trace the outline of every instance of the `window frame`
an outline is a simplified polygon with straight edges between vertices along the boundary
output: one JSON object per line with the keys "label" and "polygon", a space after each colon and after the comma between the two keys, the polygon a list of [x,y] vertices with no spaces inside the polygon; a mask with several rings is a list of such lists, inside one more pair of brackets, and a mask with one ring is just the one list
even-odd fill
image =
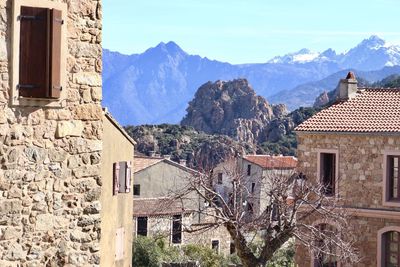
{"label": "window frame", "polygon": [[247,164],[247,176],[251,176],[251,171],[252,167],[251,164]]}
{"label": "window frame", "polygon": [[[67,4],[45,0],[14,0],[12,8],[11,30],[12,34],[11,49],[10,48],[11,56],[11,69],[10,73],[11,77],[11,97],[10,95],[11,106],[30,106],[34,107],[38,106],[42,106],[58,108],[66,106],[66,98],[67,94],[66,85],[67,73],[66,69],[67,51],[67,29],[68,13]],[[60,84],[63,90],[61,90],[59,98],[42,98],[20,97],[17,87],[19,83],[20,47],[20,22],[18,18],[22,6],[41,8],[56,9],[62,11],[62,20],[64,21],[64,25],[61,29],[60,64]]]}
{"label": "window frame", "polygon": [[[172,216],[171,227],[171,243],[175,245],[177,245],[182,244],[183,238],[183,233],[182,229],[183,223],[183,218],[182,214],[177,214]],[[180,235],[180,238],[176,241],[175,237],[176,235]],[[174,228],[177,224],[179,229],[175,230]],[[178,225],[177,223],[178,221]]]}
{"label": "window frame", "polygon": [[[212,239],[211,242],[211,249],[214,250],[218,255],[220,252],[220,240],[218,239]],[[214,248],[214,242],[217,244],[216,248]]]}
{"label": "window frame", "polygon": [[223,183],[223,173],[221,172],[220,171],[217,175],[217,184],[222,185]]}
{"label": "window frame", "polygon": [[335,197],[339,197],[339,153],[338,149],[318,149],[317,152],[317,178],[320,183],[321,181],[321,163],[322,165],[321,158],[322,154],[335,154],[335,173],[334,180],[335,178],[334,187],[334,193],[331,195],[324,195],[329,198]]}
{"label": "window frame", "polygon": [[[140,185],[141,184],[134,184],[133,187],[133,195],[136,196],[140,196],[140,188],[141,190]],[[138,194],[135,194],[138,189],[139,194],[138,192]]]}
{"label": "window frame", "polygon": [[[136,237],[140,235],[141,236],[149,236],[149,217],[145,216],[140,216],[136,217]],[[139,234],[139,219],[144,219],[142,220],[146,221],[146,235]]]}
{"label": "window frame", "polygon": [[385,245],[383,241],[384,235],[389,232],[399,232],[400,234],[400,226],[388,226],[379,230],[377,234],[377,258],[377,267],[383,267],[385,266],[383,262],[384,260],[383,254]]}
{"label": "window frame", "polygon": [[[394,199],[396,200],[389,199],[390,190],[389,173],[389,163],[388,159],[390,156],[399,157],[400,157],[400,151],[386,150],[385,150],[383,154],[383,160],[382,181],[382,186],[383,190],[382,195],[382,202],[383,206],[400,207],[400,199]],[[397,190],[400,190],[400,184],[398,184],[399,189]],[[400,182],[400,177],[399,180],[398,182]]]}

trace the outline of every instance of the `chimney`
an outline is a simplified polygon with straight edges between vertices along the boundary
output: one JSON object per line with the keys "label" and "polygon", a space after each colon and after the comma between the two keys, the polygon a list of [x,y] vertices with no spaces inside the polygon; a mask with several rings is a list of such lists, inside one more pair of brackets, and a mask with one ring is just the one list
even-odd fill
{"label": "chimney", "polygon": [[353,72],[350,71],[347,75],[345,79],[341,79],[339,83],[339,100],[346,100],[350,99],[355,96],[356,93],[358,89],[357,83],[358,83]]}
{"label": "chimney", "polygon": [[156,153],[155,151],[149,151],[148,154],[149,157],[155,157]]}
{"label": "chimney", "polygon": [[180,165],[185,166],[186,166],[186,160],[184,159],[180,159],[179,162]]}
{"label": "chimney", "polygon": [[165,159],[170,160],[171,159],[171,155],[166,154],[166,155],[161,156]]}

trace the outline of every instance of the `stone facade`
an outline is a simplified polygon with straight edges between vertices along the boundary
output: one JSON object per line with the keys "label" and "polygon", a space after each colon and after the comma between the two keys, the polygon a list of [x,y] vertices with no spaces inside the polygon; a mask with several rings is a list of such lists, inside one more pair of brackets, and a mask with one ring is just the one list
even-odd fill
{"label": "stone facade", "polygon": [[[100,170],[103,125],[102,121],[101,96],[102,46],[101,48],[102,14],[100,0],[60,0],[54,2],[67,4],[66,37],[67,42],[66,69],[61,69],[62,75],[66,75],[66,86],[63,90],[65,102],[62,108],[53,108],[41,103],[32,107],[10,105],[12,68],[11,63],[12,51],[18,48],[11,42],[12,30],[12,0],[1,0],[0,5],[0,153],[1,160],[0,181],[0,266],[96,266],[100,264],[99,242],[101,234],[100,221],[100,197],[102,181]],[[38,0],[34,3],[39,5],[43,0]]]}
{"label": "stone facade", "polygon": [[[386,179],[384,168],[385,164],[385,155],[400,152],[400,136],[396,135],[372,134],[342,134],[324,133],[314,134],[303,132],[297,132],[299,169],[311,179],[318,177],[318,161],[319,153],[325,151],[335,151],[338,158],[336,192],[341,204],[347,208],[351,217],[351,231],[357,237],[355,247],[360,253],[361,263],[350,265],[343,264],[340,266],[355,266],[359,267],[380,266],[377,258],[378,248],[378,231],[388,226],[400,226],[400,208],[391,205],[384,202],[384,179]],[[312,266],[308,249],[298,245],[296,253],[296,261],[299,266]]]}

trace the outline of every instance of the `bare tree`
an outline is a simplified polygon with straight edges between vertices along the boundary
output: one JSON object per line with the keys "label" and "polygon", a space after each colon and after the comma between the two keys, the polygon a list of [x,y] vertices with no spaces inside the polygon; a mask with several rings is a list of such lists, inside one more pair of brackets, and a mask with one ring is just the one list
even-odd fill
{"label": "bare tree", "polygon": [[[183,230],[190,232],[204,231],[211,228],[220,227],[225,227],[229,233],[239,256],[244,266],[264,266],[281,246],[291,238],[295,238],[310,250],[321,266],[337,266],[335,265],[323,265],[328,262],[357,262],[359,259],[353,248],[353,243],[348,232],[349,223],[347,211],[340,207],[337,198],[326,196],[326,188],[315,182],[304,174],[288,173],[288,171],[276,171],[257,179],[257,190],[254,190],[254,181],[250,181],[238,164],[233,160],[223,168],[224,177],[228,177],[228,183],[221,183],[217,174],[210,171],[205,174],[200,172],[190,177],[186,187],[178,192],[174,192],[173,199],[183,199],[187,200],[186,196],[195,192],[206,203],[199,211],[205,219],[201,227],[193,227],[186,225]],[[255,243],[258,243],[258,250],[253,249]]]}

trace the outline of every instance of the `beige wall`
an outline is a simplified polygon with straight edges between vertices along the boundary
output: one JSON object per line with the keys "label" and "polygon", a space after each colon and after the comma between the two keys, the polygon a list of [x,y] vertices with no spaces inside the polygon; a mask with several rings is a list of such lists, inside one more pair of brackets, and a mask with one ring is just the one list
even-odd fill
{"label": "beige wall", "polygon": [[[188,184],[190,178],[194,175],[183,168],[162,161],[141,171],[135,173],[135,179],[134,184],[140,184],[140,194],[139,198],[153,198],[171,196],[175,195],[183,190]],[[186,195],[185,208],[194,209],[198,209],[198,206],[200,198],[195,192],[193,192],[187,196]],[[133,197],[138,198],[138,195]]]}
{"label": "beige wall", "polygon": [[[133,161],[134,148],[132,144],[108,118],[104,117],[103,150],[101,169],[102,182],[103,186],[101,194],[101,203],[102,207],[101,214],[101,227],[102,231],[101,236],[100,249],[101,257],[100,266],[108,267],[117,266],[115,267],[131,266],[132,258],[132,244],[133,238],[132,234],[133,230],[132,216],[133,206],[133,193],[119,193],[113,196],[113,163],[123,161]],[[123,260],[115,261],[115,245],[116,229],[124,227],[125,235],[124,257]],[[133,174],[131,183],[133,185]]]}
{"label": "beige wall", "polygon": [[[350,209],[350,214],[361,214],[351,218],[352,231],[358,239],[355,245],[363,260],[358,264],[341,266],[355,266],[360,267],[377,266],[377,232],[387,226],[400,225],[400,208],[386,205],[383,200],[384,184],[384,160],[387,152],[394,153],[400,153],[400,136],[356,134],[352,135],[346,134],[308,134],[299,132],[297,136],[298,140],[298,150],[299,170],[305,173],[309,179],[318,179],[318,153],[322,151],[336,151],[338,158],[337,175],[338,179],[337,190],[341,203]],[[306,248],[298,245],[296,253],[296,261],[299,266],[311,266],[309,254]]]}

